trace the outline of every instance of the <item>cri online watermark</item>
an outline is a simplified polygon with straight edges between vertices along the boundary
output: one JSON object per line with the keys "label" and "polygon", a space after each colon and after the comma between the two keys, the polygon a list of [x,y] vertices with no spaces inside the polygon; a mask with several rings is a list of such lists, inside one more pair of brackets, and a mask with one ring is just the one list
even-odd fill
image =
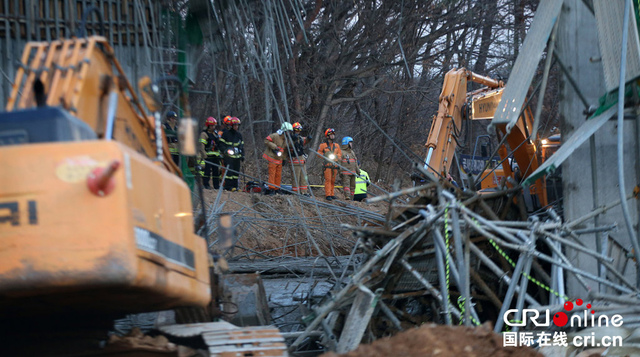
{"label": "cri online watermark", "polygon": [[[623,323],[623,317],[617,314],[610,316],[603,314],[596,318],[591,304],[586,304],[583,314],[576,313],[569,318],[564,311],[556,312],[551,320],[549,310],[544,311],[541,319],[541,310],[531,309],[522,309],[522,321],[513,321],[508,318],[517,313],[518,309],[510,309],[505,312],[503,319],[507,326],[525,326],[528,318],[535,327],[549,327],[553,324],[558,327],[574,327],[579,328],[608,326],[621,327]],[[569,338],[565,332],[561,331],[552,332],[503,332],[503,347],[518,346],[529,346],[537,342],[539,346],[568,346]],[[570,342],[576,347],[599,347],[622,346],[622,336],[603,336],[597,339],[594,331],[589,335],[576,335]],[[568,312],[574,310],[574,303],[568,300],[564,305],[564,309]],[[577,299],[575,303],[578,307],[583,305],[583,299]]]}

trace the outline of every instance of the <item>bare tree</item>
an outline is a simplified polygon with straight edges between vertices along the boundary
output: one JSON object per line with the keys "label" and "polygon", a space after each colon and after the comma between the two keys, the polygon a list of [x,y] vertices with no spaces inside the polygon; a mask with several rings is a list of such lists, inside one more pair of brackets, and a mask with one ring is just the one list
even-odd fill
{"label": "bare tree", "polygon": [[340,136],[352,136],[358,142],[359,158],[373,169],[375,179],[385,179],[410,173],[411,162],[420,160],[432,117],[435,113],[444,74],[452,68],[465,66],[483,74],[507,76],[513,60],[537,4],[538,0],[413,0],[353,1],[321,0],[261,1],[243,0],[232,2],[214,1],[215,16],[226,51],[207,55],[200,65],[198,87],[209,93],[193,97],[199,102],[193,111],[241,116],[251,159],[259,168],[263,137],[280,125],[281,121],[300,122],[314,138],[311,149],[316,149],[327,127],[334,127]]}

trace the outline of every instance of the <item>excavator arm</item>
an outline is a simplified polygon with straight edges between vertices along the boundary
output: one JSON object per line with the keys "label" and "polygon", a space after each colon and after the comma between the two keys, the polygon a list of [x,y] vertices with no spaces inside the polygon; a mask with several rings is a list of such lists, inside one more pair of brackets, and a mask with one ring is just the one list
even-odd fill
{"label": "excavator arm", "polygon": [[[22,58],[22,66],[18,69],[10,97],[7,102],[6,111],[12,111],[36,107],[60,107],[78,117],[95,132],[98,138],[103,138],[107,135],[112,139],[122,143],[149,158],[155,159],[157,152],[154,121],[146,115],[143,107],[115,56],[113,49],[104,37],[94,36],[86,38],[68,39],[49,42],[31,42],[26,45]],[[180,175],[180,170],[171,159],[166,138],[162,130],[163,156],[161,162],[167,170]]]}
{"label": "excavator arm", "polygon": [[443,88],[439,98],[439,109],[433,120],[426,144],[427,152],[424,168],[444,178],[449,171],[457,145],[457,133],[461,128],[463,117],[462,111],[467,99],[467,85],[469,81],[487,86],[481,90],[487,91],[504,87],[503,82],[479,75],[465,69],[451,69],[445,76]]}
{"label": "excavator arm", "polygon": [[[450,169],[457,144],[458,133],[465,119],[476,120],[489,119],[493,118],[504,88],[504,82],[476,74],[463,68],[450,70],[445,76],[442,91],[439,97],[439,106],[437,114],[433,119],[426,145],[427,151],[424,168],[445,179]],[[514,173],[507,157],[509,153],[505,145],[500,146],[498,153],[503,160],[503,173],[493,176],[502,177],[525,178],[537,169],[540,164],[538,152],[534,141],[530,139],[529,129],[532,123],[532,116],[529,108],[524,109],[521,119],[508,135],[505,126],[497,127],[499,135],[506,136],[506,142],[510,147],[515,161],[518,165],[519,171]],[[537,197],[541,206],[548,205],[547,195],[544,185],[544,178],[540,178],[530,187],[530,194]],[[467,84],[471,81],[485,86],[472,92],[467,92]],[[471,104],[471,116],[464,116],[463,110],[467,104]],[[483,173],[488,182],[494,180]],[[483,180],[483,188],[487,186]],[[490,187],[498,184],[494,183]]]}

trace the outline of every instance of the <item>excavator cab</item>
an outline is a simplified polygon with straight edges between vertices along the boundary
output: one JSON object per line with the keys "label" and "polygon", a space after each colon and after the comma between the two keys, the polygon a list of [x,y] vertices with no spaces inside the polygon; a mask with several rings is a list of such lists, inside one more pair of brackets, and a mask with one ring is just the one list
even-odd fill
{"label": "excavator cab", "polygon": [[156,153],[157,142],[166,147],[166,138],[156,139],[156,132],[127,81],[107,41],[102,36],[27,45],[6,112],[0,114],[0,154],[3,164],[3,173],[0,180],[0,313],[7,322],[60,314],[69,319],[112,317],[129,313],[167,309],[180,306],[207,306],[211,299],[207,246],[205,240],[195,234],[190,191],[169,159],[157,160]]}
{"label": "excavator cab", "polygon": [[53,142],[92,140],[97,140],[96,133],[85,123],[79,119],[71,115],[66,111],[58,107],[44,107],[40,108],[33,108],[16,111],[0,113],[0,146]]}

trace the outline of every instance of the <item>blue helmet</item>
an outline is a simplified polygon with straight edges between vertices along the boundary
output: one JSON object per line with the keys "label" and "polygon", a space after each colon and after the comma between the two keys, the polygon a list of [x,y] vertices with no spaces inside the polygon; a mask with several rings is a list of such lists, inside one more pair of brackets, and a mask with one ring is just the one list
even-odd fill
{"label": "blue helmet", "polygon": [[353,142],[353,138],[348,136],[342,139],[341,145],[346,146],[344,145],[348,145],[348,143]]}

